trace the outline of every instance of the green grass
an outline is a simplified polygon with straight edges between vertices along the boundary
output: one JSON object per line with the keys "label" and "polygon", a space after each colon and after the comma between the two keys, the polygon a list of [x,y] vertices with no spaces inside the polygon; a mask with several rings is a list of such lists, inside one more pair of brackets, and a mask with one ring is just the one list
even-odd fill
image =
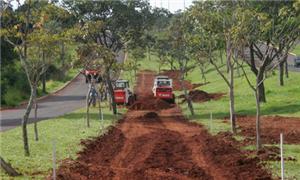
{"label": "green grass", "polygon": [[[299,99],[300,91],[299,85],[300,79],[300,74],[295,72],[290,72],[290,77],[284,79],[285,83],[285,86],[279,86],[277,71],[276,74],[266,79],[265,83],[267,103],[261,104],[261,111],[262,115],[278,115],[285,116],[300,117],[300,103]],[[193,103],[196,114],[192,119],[202,124],[213,134],[223,131],[230,131],[230,125],[223,122],[224,117],[229,117],[229,97],[227,95],[220,100],[201,103]],[[235,106],[237,114],[246,115],[255,115],[256,111],[254,93],[249,87],[244,77],[235,77]],[[285,155],[295,157],[298,161],[294,162],[290,161],[286,162],[286,176],[290,179],[300,179],[300,145],[285,145],[286,148]],[[219,92],[228,93],[228,88],[225,83],[217,73],[213,70],[208,69],[209,73],[207,73],[207,79],[210,83],[199,88],[200,89],[210,93]],[[188,79],[194,83],[202,82],[199,69],[196,69],[188,75]],[[273,173],[274,176],[278,176],[280,168],[280,162],[267,162],[269,167]],[[189,114],[187,106],[183,103],[182,108],[185,115]],[[212,126],[210,123],[210,113],[213,113],[213,121]],[[254,76],[252,75],[250,80],[254,81]],[[248,69],[248,72],[252,73]]]}
{"label": "green grass", "polygon": [[[79,70],[77,69],[69,69],[67,73],[66,72],[66,77],[62,80],[53,80],[51,79],[46,82],[46,89],[47,93],[52,93],[58,90],[62,87],[67,83],[70,81],[78,74]],[[39,93],[40,94],[42,95],[42,86],[41,83],[38,89]]]}
{"label": "green grass", "polygon": [[[17,179],[44,179],[45,175],[48,175],[52,167],[52,155],[53,141],[56,141],[56,152],[58,164],[64,159],[69,158],[73,159],[76,158],[76,153],[83,148],[79,144],[82,139],[92,138],[104,133],[104,131],[102,131],[97,108],[91,108],[91,127],[87,129],[85,118],[85,109],[81,109],[60,117],[53,119],[39,122],[38,124],[39,136],[40,140],[36,142],[34,139],[34,132],[32,124],[28,125],[28,132],[30,152],[31,153],[30,157],[25,157],[24,155],[22,139],[22,132],[20,127],[4,132],[0,132],[1,146],[1,156],[15,168],[25,176],[18,177]],[[112,115],[107,106],[104,109],[104,128],[105,128],[114,123],[117,117]],[[9,176],[2,171],[0,171],[1,174],[0,179],[10,179]],[[124,113],[124,110],[120,111]]]}
{"label": "green grass", "polygon": [[295,47],[292,51],[292,53],[297,54],[295,55],[300,55],[300,44],[296,45]]}
{"label": "green grass", "polygon": [[[296,159],[298,161],[286,161],[284,162],[285,172],[285,177],[288,179],[300,179],[300,145],[284,145],[283,150],[284,148],[284,157],[292,157]],[[267,166],[271,169],[274,176],[280,177],[281,175],[281,166],[280,161],[267,161]]]}

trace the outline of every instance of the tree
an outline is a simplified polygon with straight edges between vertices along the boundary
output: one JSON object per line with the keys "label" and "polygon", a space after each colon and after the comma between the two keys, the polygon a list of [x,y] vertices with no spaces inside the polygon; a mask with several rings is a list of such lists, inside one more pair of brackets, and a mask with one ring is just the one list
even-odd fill
{"label": "tree", "polygon": [[[240,15],[237,19],[239,25],[235,29],[236,33],[234,39],[240,43],[242,57],[244,53],[243,47],[250,47],[250,62],[245,61],[250,67],[252,72],[254,72],[256,78],[254,83],[249,80],[247,72],[244,69],[242,65],[240,65],[248,83],[255,95],[256,105],[256,146],[257,150],[260,150],[262,146],[261,137],[260,118],[261,110],[260,105],[263,99],[261,86],[264,82],[266,78],[265,71],[270,71],[277,67],[282,62],[286,61],[286,55],[289,51],[291,47],[290,47],[299,36],[300,31],[299,27],[300,23],[297,19],[299,19],[299,11],[297,15],[297,10],[293,8],[293,2],[287,4],[278,2],[274,3],[262,2],[253,6],[256,8],[250,8],[246,2],[243,7],[238,10]],[[266,41],[266,45],[262,43]],[[290,9],[288,12],[286,8]],[[258,57],[256,60],[254,56]],[[260,24],[266,24],[263,26]]]}
{"label": "tree", "polygon": [[246,61],[250,67],[252,71],[258,79],[260,85],[258,88],[259,93],[258,94],[260,102],[266,102],[265,89],[263,81],[265,72],[273,66],[273,65],[278,63],[279,56],[284,57],[285,52],[289,50],[291,45],[295,42],[296,38],[295,37],[299,36],[299,10],[297,10],[295,5],[297,1],[290,1],[286,3],[280,1],[274,2],[264,1],[266,2],[254,3],[245,3],[245,10],[251,11],[254,14],[251,18],[249,15],[248,23],[249,27],[244,29],[244,39],[248,42],[247,45],[249,49],[250,55],[250,62]]}
{"label": "tree", "polygon": [[185,74],[187,73],[188,69],[188,64],[191,60],[188,55],[187,46],[187,40],[184,31],[184,25],[185,20],[182,14],[178,12],[173,18],[170,24],[169,29],[170,42],[171,46],[170,54],[172,58],[174,58],[179,65],[179,68],[181,76],[180,80],[181,84],[181,88],[183,89],[186,101],[187,101],[188,107],[191,113],[191,115],[194,115],[194,111],[192,101],[190,97],[184,84]]}
{"label": "tree", "polygon": [[[238,4],[234,1],[210,1],[208,2],[195,2],[194,6],[190,9],[190,16],[192,21],[195,26],[191,31],[192,35],[191,41],[199,51],[202,51],[202,53],[214,67],[225,82],[229,89],[229,94],[230,100],[229,107],[230,113],[231,129],[233,133],[236,133],[236,121],[234,97],[234,68],[235,64],[232,58],[233,53],[235,50],[235,46],[233,41],[234,27],[237,26],[235,19],[236,14],[234,12]],[[222,53],[217,52],[225,48],[228,77],[222,72],[217,63],[215,54],[219,54],[222,59]]]}
{"label": "tree", "polygon": [[56,41],[56,35],[51,35],[43,28],[43,24],[40,20],[40,9],[34,8],[37,2],[27,1],[22,5],[19,4],[18,8],[13,14],[9,14],[9,16],[15,16],[17,20],[1,30],[1,37],[15,48],[21,62],[23,68],[24,68],[29,85],[30,85],[31,93],[24,116],[22,120],[22,127],[24,148],[25,156],[30,156],[28,141],[27,130],[27,124],[30,113],[34,102],[36,97],[37,87],[41,76],[45,71],[49,62],[46,61],[41,57],[46,56],[51,60],[50,55],[54,53],[49,51],[53,51],[53,48],[43,49],[46,47],[40,44],[47,44],[47,46],[54,45]]}
{"label": "tree", "polygon": [[[71,11],[78,20],[80,25],[80,29],[85,33],[80,39],[82,43],[95,43],[110,50],[112,54],[117,55],[121,50],[125,50],[129,47],[133,47],[138,45],[144,32],[145,28],[147,28],[147,23],[149,12],[149,3],[145,1],[80,1],[64,0],[63,3],[64,7]],[[111,71],[110,69],[111,65],[107,66],[105,77],[112,102],[113,114],[117,114],[116,104],[114,100],[112,83],[111,80]],[[113,64],[115,65],[119,62],[115,60]]]}

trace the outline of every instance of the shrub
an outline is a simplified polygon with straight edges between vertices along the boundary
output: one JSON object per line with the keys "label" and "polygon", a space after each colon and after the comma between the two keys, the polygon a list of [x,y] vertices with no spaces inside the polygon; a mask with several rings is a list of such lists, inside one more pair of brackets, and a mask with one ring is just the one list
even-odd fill
{"label": "shrub", "polygon": [[8,89],[4,95],[3,99],[4,99],[6,105],[13,106],[15,106],[19,104],[24,98],[24,93],[20,90],[14,87],[12,87],[8,88]]}

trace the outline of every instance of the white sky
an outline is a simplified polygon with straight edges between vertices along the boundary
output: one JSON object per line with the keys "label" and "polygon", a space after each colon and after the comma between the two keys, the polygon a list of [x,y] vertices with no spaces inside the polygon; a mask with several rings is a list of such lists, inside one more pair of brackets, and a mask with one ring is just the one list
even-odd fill
{"label": "white sky", "polygon": [[[149,0],[151,6],[154,7],[162,7],[168,9],[172,12],[174,12],[180,9],[183,10],[185,6],[186,8],[189,7],[191,5],[193,0]],[[11,1],[15,9],[17,5],[16,1]],[[21,3],[25,2],[23,1],[25,0],[20,0]],[[4,0],[6,1],[8,0]]]}
{"label": "white sky", "polygon": [[168,9],[172,12],[174,12],[180,9],[183,10],[185,6],[187,8],[191,5],[192,5],[193,0],[149,0],[151,6],[154,7],[160,7],[158,8],[162,7]]}

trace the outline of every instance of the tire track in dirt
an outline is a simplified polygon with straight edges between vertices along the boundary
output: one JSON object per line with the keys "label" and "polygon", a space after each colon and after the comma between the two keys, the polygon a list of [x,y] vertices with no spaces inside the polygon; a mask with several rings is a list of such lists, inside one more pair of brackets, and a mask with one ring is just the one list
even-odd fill
{"label": "tire track in dirt", "polygon": [[[256,159],[248,159],[243,154],[236,146],[216,137],[212,136],[200,125],[189,122],[183,117],[180,108],[176,106],[166,110],[129,110],[125,116],[116,127],[112,127],[104,136],[83,142],[85,148],[79,153],[77,160],[67,160],[63,162],[58,171],[58,179],[124,179],[201,179],[205,180],[216,179],[271,179],[269,174],[263,168]],[[136,89],[138,100],[146,104],[153,100],[151,90],[154,76],[154,72],[144,71],[139,74]]]}

